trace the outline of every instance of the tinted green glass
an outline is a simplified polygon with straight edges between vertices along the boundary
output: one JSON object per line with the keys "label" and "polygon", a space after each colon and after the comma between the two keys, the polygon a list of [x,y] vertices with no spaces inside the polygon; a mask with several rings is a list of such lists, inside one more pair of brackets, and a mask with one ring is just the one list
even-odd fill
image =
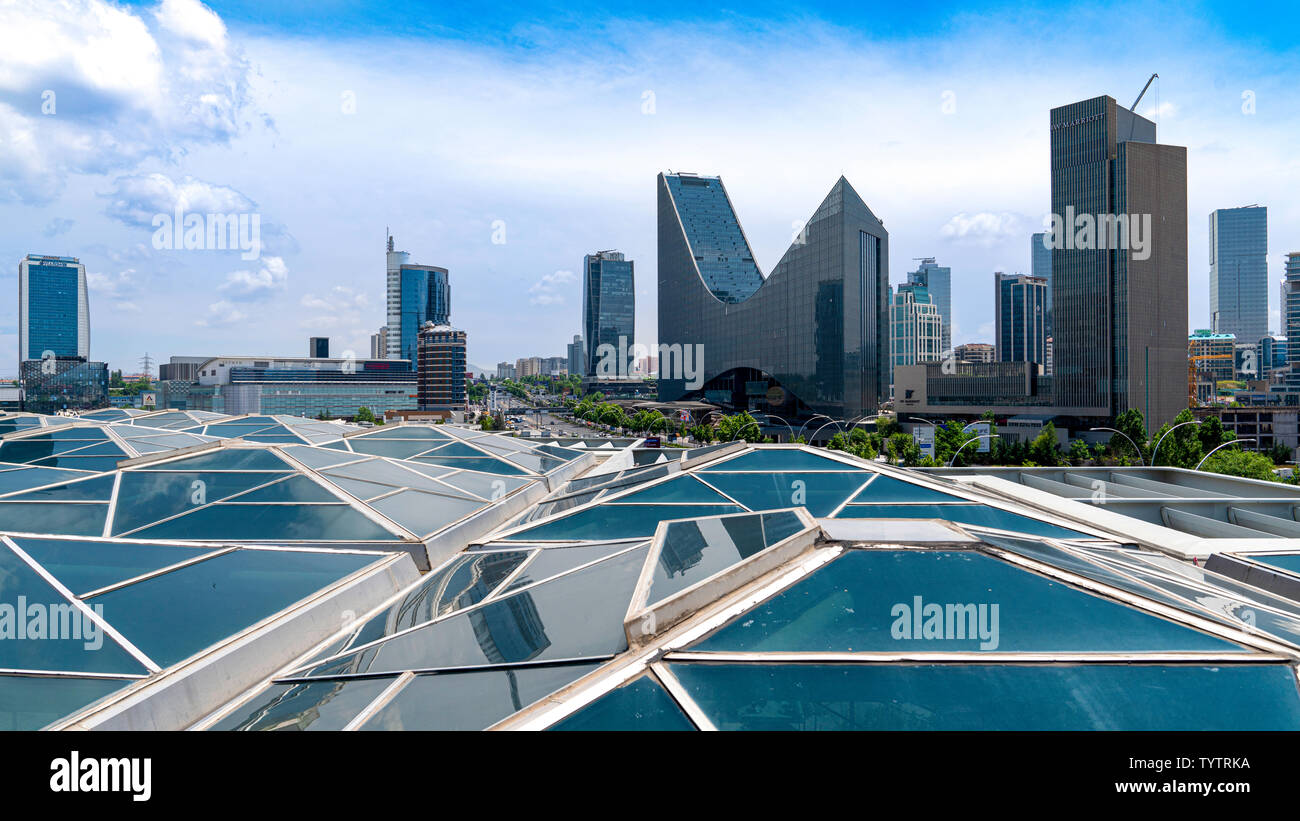
{"label": "tinted green glass", "polygon": [[590,562],[596,561],[627,549],[633,545],[627,542],[587,546],[551,547],[539,551],[518,576],[507,586],[506,591],[512,591],[540,581],[545,580]]}
{"label": "tinted green glass", "polygon": [[427,536],[485,506],[485,501],[470,500],[412,490],[406,490],[368,503],[374,509],[421,537]]}
{"label": "tinted green glass", "polygon": [[307,684],[274,684],[247,704],[241,706],[209,729],[215,731],[256,731],[341,730],[393,682],[393,677],[371,679],[321,681]]}
{"label": "tinted green glass", "polygon": [[1300,555],[1252,555],[1249,558],[1255,561],[1281,569],[1294,574],[1300,575]]}
{"label": "tinted green glass", "polygon": [[590,508],[506,537],[507,540],[602,540],[652,536],[660,521],[744,512],[742,508],[732,505],[620,505],[612,504]]}
{"label": "tinted green glass", "polygon": [[833,665],[697,664],[671,664],[672,672],[719,729],[773,730],[1292,730],[1300,728],[1300,706],[1293,672],[1284,665],[1223,665],[1215,667],[1163,665]]}
{"label": "tinted green glass", "polygon": [[452,474],[446,474],[440,481],[488,500],[498,499],[530,483],[529,479],[501,476],[496,476],[467,472],[460,472]]}
{"label": "tinted green glass", "polygon": [[390,439],[369,441],[363,439],[355,438],[349,441],[353,451],[357,453],[397,458],[407,458],[428,451],[440,443],[427,440],[406,440]]}
{"label": "tinted green glass", "polygon": [[1086,534],[999,509],[977,504],[921,504],[907,505],[897,504],[867,505],[849,504],[836,514],[836,518],[899,518],[938,519],[1020,533],[1058,538],[1093,538]]}
{"label": "tinted green glass", "polygon": [[58,678],[4,675],[0,677],[0,731],[25,731],[38,730],[73,713],[130,684],[130,680],[104,679]]}
{"label": "tinted green glass", "polygon": [[111,498],[115,479],[114,475],[105,475],[83,481],[52,486],[7,497],[7,501],[99,501],[108,502]]}
{"label": "tinted green glass", "polygon": [[8,493],[90,475],[89,473],[84,473],[72,470],[42,467],[24,467],[20,468],[0,471],[0,493]]}
{"label": "tinted green glass", "polygon": [[146,544],[44,539],[18,537],[14,542],[75,594],[80,595],[213,552],[213,548]]}
{"label": "tinted green glass", "polygon": [[236,496],[230,501],[239,503],[292,502],[317,502],[338,503],[340,498],[311,479],[304,476],[292,476],[287,479],[281,480],[256,490]]}
{"label": "tinted green glass", "polygon": [[548,729],[563,731],[695,731],[695,726],[661,685],[646,676],[643,676],[608,693],[552,726]]}
{"label": "tinted green glass", "polygon": [[128,639],[162,666],[169,666],[268,617],[377,560],[376,556],[331,552],[239,550],[88,599],[88,603],[102,605],[106,619]]}
{"label": "tinted green glass", "polygon": [[486,455],[480,458],[458,457],[442,457],[434,455],[417,457],[414,461],[454,468],[506,475],[525,475],[526,471],[516,466]]}
{"label": "tinted green glass", "polygon": [[121,475],[112,533],[118,535],[178,514],[189,512],[202,505],[228,498],[233,495],[276,480],[277,474],[249,472],[188,472],[124,471]]}
{"label": "tinted green glass", "polygon": [[1242,647],[1210,635],[1070,587],[973,551],[885,550],[851,550],[782,593],[742,615],[696,645],[701,650],[761,651],[1002,652],[1246,652]]}
{"label": "tinted green glass", "polygon": [[549,695],[595,669],[599,664],[574,664],[557,666],[532,666],[493,671],[420,675],[413,679],[393,699],[362,725],[362,730],[481,730]]}

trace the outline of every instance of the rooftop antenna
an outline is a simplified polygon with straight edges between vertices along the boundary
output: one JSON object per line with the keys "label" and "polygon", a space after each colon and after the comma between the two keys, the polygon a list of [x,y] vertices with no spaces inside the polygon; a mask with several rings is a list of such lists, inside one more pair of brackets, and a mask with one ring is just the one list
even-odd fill
{"label": "rooftop antenna", "polygon": [[393,238],[390,231],[390,227],[386,226],[387,250],[391,254],[394,250],[394,243]]}
{"label": "rooftop antenna", "polygon": [[[1158,73],[1153,73],[1147,81],[1139,95],[1130,108],[1130,112],[1136,114],[1136,108],[1154,80],[1158,78]],[[1132,141],[1133,130],[1135,126],[1135,121],[1130,120],[1130,135],[1129,140]],[[1159,117],[1159,110],[1157,104],[1156,116]]]}

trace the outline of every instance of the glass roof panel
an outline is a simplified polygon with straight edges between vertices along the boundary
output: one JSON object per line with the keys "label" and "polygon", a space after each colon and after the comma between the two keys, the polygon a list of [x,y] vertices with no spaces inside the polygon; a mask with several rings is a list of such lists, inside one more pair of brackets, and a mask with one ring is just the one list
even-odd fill
{"label": "glass roof panel", "polygon": [[560,731],[694,731],[696,727],[662,686],[648,676],[642,676],[600,697],[593,702],[547,729]]}
{"label": "glass roof panel", "polygon": [[110,501],[115,480],[113,473],[71,483],[60,484],[6,497],[10,501]]}
{"label": "glass roof panel", "polygon": [[598,667],[598,663],[526,666],[503,670],[419,675],[361,726],[361,730],[481,730],[562,688]]}
{"label": "glass roof panel", "polygon": [[690,475],[684,475],[620,498],[618,502],[651,503],[659,502],[686,503],[733,504],[733,502],[712,488]]}
{"label": "glass roof panel", "polygon": [[462,457],[442,457],[435,455],[415,457],[413,461],[455,468],[507,475],[526,475],[526,471],[516,466],[490,456],[484,455],[480,458]]}
{"label": "glass roof panel", "polygon": [[778,512],[674,523],[668,526],[662,548],[655,566],[648,601],[652,603],[669,597],[730,567],[805,528],[794,512]]}
{"label": "glass roof panel", "polygon": [[146,528],[131,535],[142,538],[193,539],[197,533],[207,540],[260,541],[307,541],[314,542],[337,541],[376,541],[391,542],[401,540],[398,535],[390,532],[347,504],[284,505],[249,505],[215,504]]}
{"label": "glass roof panel", "polygon": [[53,457],[41,460],[35,464],[43,466],[68,468],[85,471],[98,472],[106,471],[115,469],[120,461],[126,457],[124,453],[117,456],[84,457],[66,456]]}
{"label": "glass roof panel", "polygon": [[426,452],[437,446],[441,443],[423,439],[416,440],[396,439],[368,440],[356,437],[349,440],[353,451],[358,453],[396,458],[408,458]]}
{"label": "glass roof panel", "polygon": [[645,547],[616,556],[590,567],[388,639],[312,669],[308,675],[327,676],[348,673],[399,671],[576,658],[617,654],[628,648],[622,623],[645,556]]}
{"label": "glass roof panel", "polygon": [[15,675],[0,675],[0,731],[29,731],[38,730],[64,718],[132,683],[130,679],[42,677]]}
{"label": "glass roof panel", "polygon": [[1114,664],[1102,665],[900,665],[674,664],[669,666],[687,691],[720,730],[1157,730],[1300,730],[1300,706],[1293,672],[1282,664],[1239,664],[1215,666]]}
{"label": "glass roof panel", "polygon": [[840,471],[853,470],[852,465],[800,449],[767,449],[755,450],[733,458],[729,458],[700,469],[702,472],[709,473],[724,471],[806,471],[813,470]]}
{"label": "glass roof panel", "polygon": [[1278,568],[1293,574],[1300,575],[1300,555],[1274,554],[1270,555],[1262,554],[1248,556],[1251,560]]}
{"label": "glass roof panel", "polygon": [[708,482],[752,510],[766,510],[805,506],[814,517],[826,517],[842,504],[870,478],[870,474],[860,471],[845,473],[786,473],[778,472],[762,474],[742,473],[705,473]]}
{"label": "glass roof panel", "polygon": [[1211,635],[1068,586],[974,551],[890,550],[851,550],[781,593],[740,616],[696,645],[696,649],[737,651],[1018,652],[1246,652],[1244,648]]}
{"label": "glass roof panel", "polygon": [[324,468],[355,461],[362,458],[349,452],[345,453],[340,453],[335,450],[304,445],[293,445],[284,447],[284,452],[294,459],[311,468]]}
{"label": "glass roof panel", "polygon": [[380,556],[327,551],[315,552],[256,550],[241,549],[87,599],[88,604],[102,605],[106,619],[130,641],[161,666],[169,666],[276,613],[378,560]]}
{"label": "glass roof panel", "polygon": [[452,474],[444,474],[441,479],[442,482],[489,500],[497,499],[531,483],[531,479],[505,476],[496,476],[462,471]]}
{"label": "glass roof panel", "polygon": [[109,504],[76,503],[17,502],[0,502],[0,531],[40,533],[61,535],[102,536]]}
{"label": "glass roof panel", "polygon": [[387,688],[391,685],[395,677],[369,679],[327,680],[303,684],[273,684],[254,699],[236,709],[209,729],[214,731],[327,730],[341,730]]}
{"label": "glass roof panel", "polygon": [[836,514],[836,518],[853,518],[938,519],[1007,531],[1058,538],[1090,538],[1089,535],[1008,511],[980,504],[923,504],[848,505]]}
{"label": "glass roof panel", "polygon": [[652,536],[660,521],[720,515],[745,511],[736,505],[621,505],[611,504],[592,507],[502,538],[506,540],[605,540]]}
{"label": "glass roof panel", "polygon": [[235,472],[186,472],[122,471],[112,530],[113,535],[119,535],[151,523],[192,510],[205,504],[218,501],[277,479],[279,475],[272,473]]}
{"label": "glass roof panel", "polygon": [[877,474],[870,484],[868,485],[852,499],[852,503],[921,502],[962,502],[968,500],[932,489],[884,475]]}
{"label": "glass roof panel", "polygon": [[417,425],[401,425],[393,426],[385,425],[369,432],[348,438],[352,441],[379,439],[412,439],[435,440],[447,440],[447,436],[433,426]]}
{"label": "glass roof panel", "polygon": [[133,543],[45,539],[17,537],[14,542],[76,595],[81,595],[212,552],[215,548]]}
{"label": "glass roof panel", "polygon": [[[0,544],[0,638],[0,669],[142,675],[147,673],[146,668],[104,632],[93,620],[86,616],[7,546]],[[110,624],[112,620],[111,613],[101,613]]]}
{"label": "glass roof panel", "polygon": [[0,493],[9,493],[14,491],[23,490],[62,481],[92,475],[88,472],[46,467],[16,467],[0,470]]}
{"label": "glass roof panel", "polygon": [[272,451],[264,448],[245,448],[223,447],[194,455],[164,462],[138,466],[139,470],[162,471],[185,470],[220,471],[234,470],[241,471],[291,471],[291,467]]}
{"label": "glass roof panel", "polygon": [[367,503],[372,507],[417,535],[424,536],[432,533],[451,523],[460,519],[485,506],[483,501],[462,499],[443,495],[436,495],[415,490],[404,490],[392,495]]}
{"label": "glass roof panel", "polygon": [[634,546],[637,542],[623,542],[619,543],[579,546],[551,547],[538,551],[521,573],[505,588],[505,592],[510,592],[540,581],[548,579],[594,561],[605,558]]}

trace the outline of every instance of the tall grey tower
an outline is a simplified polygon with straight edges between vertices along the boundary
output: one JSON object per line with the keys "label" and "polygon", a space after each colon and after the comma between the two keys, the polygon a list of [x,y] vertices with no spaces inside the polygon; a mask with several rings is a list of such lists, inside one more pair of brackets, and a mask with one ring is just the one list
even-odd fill
{"label": "tall grey tower", "polygon": [[1150,431],[1172,418],[1186,405],[1187,273],[1187,171],[1185,147],[1157,144],[1155,124],[1120,106],[1107,95],[1051,109],[1050,142],[1053,227],[1052,280],[1055,403],[1059,412],[1085,417],[1113,417],[1132,407],[1142,411]]}
{"label": "tall grey tower", "polygon": [[1257,343],[1268,333],[1267,261],[1267,208],[1255,205],[1236,208],[1219,209],[1209,214],[1210,316],[1212,329],[1217,332],[1234,334],[1239,343]]}
{"label": "tall grey tower", "polygon": [[635,310],[634,263],[618,251],[608,250],[585,255],[583,266],[583,327],[586,347],[584,377],[627,378],[627,361],[620,361],[617,368],[608,373],[601,372],[600,363],[613,361],[606,354],[629,351],[635,342]]}
{"label": "tall grey tower", "polygon": [[951,331],[952,323],[951,278],[951,268],[937,265],[936,258],[921,258],[918,270],[908,273],[908,284],[921,286],[926,289],[941,318],[941,356],[949,356],[952,349]]}

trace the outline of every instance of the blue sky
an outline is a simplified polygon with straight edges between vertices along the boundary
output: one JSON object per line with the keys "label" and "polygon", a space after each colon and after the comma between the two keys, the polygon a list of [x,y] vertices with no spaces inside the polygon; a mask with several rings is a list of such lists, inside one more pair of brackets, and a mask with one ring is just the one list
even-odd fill
{"label": "blue sky", "polygon": [[[19,2],[0,7],[0,255],[0,291],[0,376],[16,372],[16,262],[28,252],[79,255],[92,275],[92,355],[132,372],[140,355],[305,354],[307,336],[330,335],[335,350],[365,353],[368,337],[384,320],[383,240],[386,225],[414,261],[451,269],[454,323],[470,332],[470,361],[485,366],[527,355],[559,355],[580,324],[580,257],[593,249],[619,248],[637,263],[639,340],[655,343],[655,175],[666,168],[722,175],[763,270],[770,270],[840,173],[846,176],[891,231],[891,279],[902,280],[914,257],[933,256],[954,269],[955,343],[991,340],[993,271],[1027,271],[1030,239],[1049,207],[1047,111],[1066,102],[1107,93],[1128,106],[1153,70],[1161,75],[1138,109],[1159,122],[1160,140],[1189,149],[1189,324],[1207,325],[1207,216],[1211,209],[1254,203],[1269,205],[1270,300],[1275,310],[1282,253],[1300,248],[1299,51],[1291,36],[1298,14],[1286,4],[1091,4],[1082,10],[1056,3],[758,4],[458,4],[318,2]],[[262,222],[263,253],[252,261],[233,251],[156,249],[150,219],[180,203],[190,211],[257,212]],[[42,111],[45,92],[54,92],[55,110]]]}

